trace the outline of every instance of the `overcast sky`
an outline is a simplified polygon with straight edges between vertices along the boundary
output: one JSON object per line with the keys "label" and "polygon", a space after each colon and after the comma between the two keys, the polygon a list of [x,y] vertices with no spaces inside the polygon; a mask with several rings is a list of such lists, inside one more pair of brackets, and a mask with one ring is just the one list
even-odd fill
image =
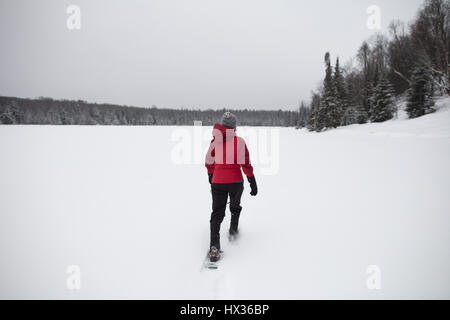
{"label": "overcast sky", "polygon": [[[366,11],[370,5],[378,5],[381,10],[381,32],[387,32],[387,26],[392,19],[400,19],[408,23],[415,15],[422,0],[220,0],[0,0],[0,95],[27,97],[44,96],[140,106],[202,108],[223,108],[294,109],[300,100],[308,100],[312,89],[316,88],[324,76],[323,55],[330,50],[333,60],[339,55],[343,63],[354,56],[361,42],[376,32],[367,28],[366,23],[369,16]],[[67,7],[73,3],[81,8],[81,30],[70,30],[66,27]]]}

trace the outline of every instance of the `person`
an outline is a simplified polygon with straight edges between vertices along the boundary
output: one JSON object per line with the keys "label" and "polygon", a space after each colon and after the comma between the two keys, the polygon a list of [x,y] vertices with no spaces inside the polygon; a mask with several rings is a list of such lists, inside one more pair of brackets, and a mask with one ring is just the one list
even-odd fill
{"label": "person", "polygon": [[258,192],[257,184],[250,161],[249,151],[244,140],[236,135],[237,119],[235,115],[227,111],[221,118],[221,122],[214,125],[213,134],[213,139],[206,155],[205,164],[207,170],[209,182],[211,184],[212,204],[212,210],[210,222],[210,249],[208,254],[210,261],[215,262],[219,260],[221,252],[220,237],[220,226],[223,221],[229,195],[230,201],[231,221],[229,231],[230,240],[236,239],[238,232],[238,228],[241,211],[241,198],[244,188],[244,179],[242,174],[242,170],[247,177],[251,190],[250,194],[255,197]]}

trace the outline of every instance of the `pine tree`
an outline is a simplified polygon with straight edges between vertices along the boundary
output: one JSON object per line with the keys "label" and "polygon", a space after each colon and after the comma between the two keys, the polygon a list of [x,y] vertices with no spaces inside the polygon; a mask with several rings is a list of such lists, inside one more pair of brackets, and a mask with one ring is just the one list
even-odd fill
{"label": "pine tree", "polygon": [[345,126],[354,124],[358,123],[358,106],[353,104],[349,103],[346,108],[344,112],[343,119],[343,125],[345,125]]}
{"label": "pine tree", "polygon": [[371,85],[370,78],[370,48],[368,42],[364,41],[359,50],[357,56],[361,63],[363,68],[362,72],[363,78],[363,87],[361,91],[360,101],[356,104],[357,114],[357,123],[362,124],[367,123],[369,118],[370,108]]}
{"label": "pine tree", "polygon": [[336,99],[336,103],[337,107],[334,113],[335,123],[339,125],[345,125],[344,114],[348,105],[347,98],[347,92],[345,82],[341,68],[340,69],[339,56],[336,61],[334,72],[333,82],[334,88],[334,94]]}
{"label": "pine tree", "polygon": [[371,84],[368,91],[367,90],[368,98],[368,106],[367,111],[368,109],[367,117],[368,115],[368,120],[371,120],[373,115],[374,101],[374,97],[376,89],[377,88],[381,78],[380,71],[378,64],[376,64],[375,69],[375,70]]}
{"label": "pine tree", "polygon": [[383,79],[377,79],[377,85],[374,90],[371,101],[371,115],[370,120],[373,122],[383,122],[392,119],[394,114],[394,106],[393,95],[394,91],[390,83],[387,79],[381,78]]}
{"label": "pine tree", "polygon": [[357,109],[357,123],[360,124],[364,124],[368,122],[370,113],[371,105],[370,98],[372,94],[372,87],[370,83],[371,82],[366,82],[365,86],[362,90],[362,100],[360,104],[358,104]]}
{"label": "pine tree", "polygon": [[336,93],[333,80],[333,72],[330,61],[330,54],[327,52],[325,56],[326,74],[323,85],[323,94],[320,105],[317,111],[316,118],[316,131],[320,131],[324,129],[331,128],[336,128],[340,123],[338,108],[336,101]]}
{"label": "pine tree", "polygon": [[319,111],[321,100],[320,102],[321,96],[317,93],[313,93],[312,96],[310,107],[310,109],[307,122],[307,126],[308,130],[313,131],[320,131],[318,128],[317,121],[318,109]]}
{"label": "pine tree", "polygon": [[406,110],[410,118],[414,118],[422,116],[426,114],[434,112],[434,102],[433,98],[434,94],[433,79],[430,70],[425,66],[421,65],[414,69],[411,81],[411,86],[409,90],[408,89],[408,94]]}
{"label": "pine tree", "polygon": [[296,122],[295,120],[295,125],[297,129],[305,128],[307,125],[308,116],[309,112],[309,109],[304,101],[302,101],[300,105],[298,113],[298,118]]}
{"label": "pine tree", "polygon": [[344,111],[343,118],[343,125],[345,126],[354,124],[358,123],[358,103],[359,99],[358,98],[359,92],[354,86],[354,85],[351,80],[350,81],[346,81],[346,92],[347,96],[346,101],[346,107]]}

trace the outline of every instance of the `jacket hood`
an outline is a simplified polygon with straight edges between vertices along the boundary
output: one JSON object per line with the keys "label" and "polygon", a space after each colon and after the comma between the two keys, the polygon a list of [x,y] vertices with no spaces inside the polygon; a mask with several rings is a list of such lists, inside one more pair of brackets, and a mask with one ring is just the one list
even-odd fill
{"label": "jacket hood", "polygon": [[214,125],[213,132],[212,132],[214,139],[217,135],[219,131],[222,135],[222,137],[223,141],[227,141],[235,137],[236,135],[236,133],[234,129],[227,127],[217,123],[217,124]]}

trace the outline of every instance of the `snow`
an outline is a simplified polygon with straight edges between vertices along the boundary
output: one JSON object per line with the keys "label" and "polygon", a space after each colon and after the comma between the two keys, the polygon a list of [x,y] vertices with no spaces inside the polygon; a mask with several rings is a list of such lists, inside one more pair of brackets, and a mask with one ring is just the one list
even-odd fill
{"label": "snow", "polygon": [[[0,126],[0,298],[81,299],[105,298],[170,299],[437,299],[450,299],[450,196],[450,99],[440,99],[438,112],[413,120],[399,119],[378,124],[356,125],[319,134],[279,127],[279,171],[270,175],[260,173],[265,164],[256,144],[249,143],[260,193],[256,198],[250,197],[248,182],[244,193],[240,242],[235,246],[226,241],[229,211],[222,227],[222,245],[226,255],[218,270],[204,270],[202,264],[209,242],[210,191],[205,168],[200,163],[178,164],[173,160],[174,132],[193,132],[193,127],[140,127]],[[66,286],[69,265],[79,266],[81,273],[81,289],[69,290]],[[380,268],[381,290],[369,290],[367,268],[374,265]],[[194,157],[202,158],[212,128],[202,127],[202,148],[193,149]],[[239,128],[238,133],[250,133],[252,128]],[[274,129],[257,128],[272,135]]]}

